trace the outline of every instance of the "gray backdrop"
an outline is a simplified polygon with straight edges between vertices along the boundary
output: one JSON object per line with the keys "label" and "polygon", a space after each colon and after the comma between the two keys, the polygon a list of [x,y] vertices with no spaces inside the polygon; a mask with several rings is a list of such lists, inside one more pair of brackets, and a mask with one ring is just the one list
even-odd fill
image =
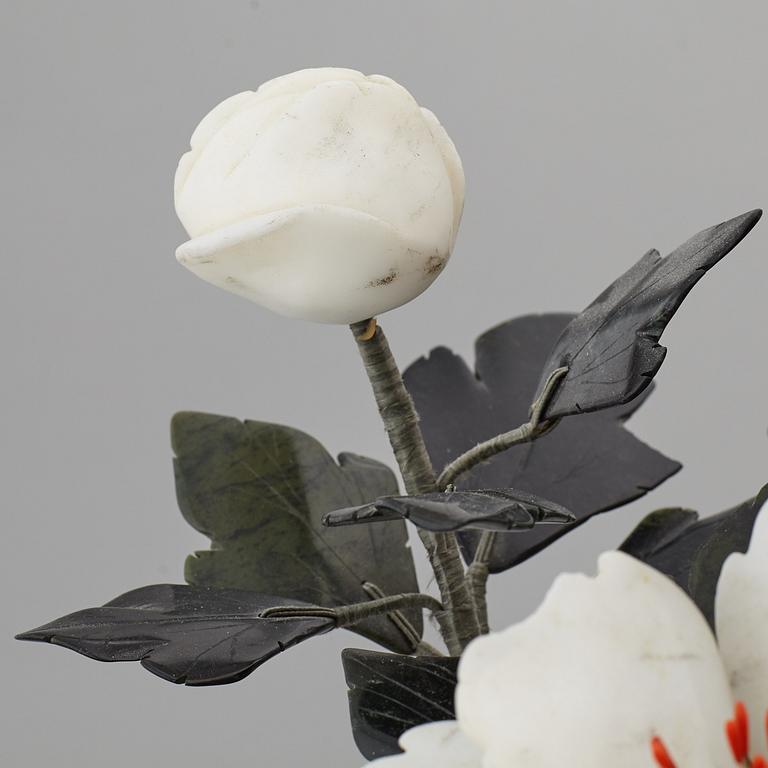
{"label": "gray backdrop", "polygon": [[[362,763],[351,741],[338,651],[365,641],[341,631],[305,644],[232,687],[195,689],[171,686],[131,665],[101,665],[66,651],[13,642],[11,634],[150,582],[181,581],[184,556],[207,541],[183,523],[175,504],[167,423],[174,410],[196,409],[288,423],[316,435],[333,452],[350,450],[392,461],[348,330],[286,320],[209,286],[176,264],[173,249],[185,238],[172,207],[172,175],[196,123],[221,98],[306,66],[337,65],[393,76],[437,113],[460,149],[467,175],[466,211],[453,261],[425,296],[382,319],[396,354],[404,364],[441,342],[470,357],[474,336],[495,323],[530,310],[578,310],[651,245],[667,251],[702,227],[768,202],[767,12],[764,0],[705,2],[701,0],[498,2],[323,0],[130,0],[4,0],[0,50],[2,86],[3,335],[2,418],[2,765],[7,766],[279,766],[354,768]],[[644,513],[660,505],[683,504],[711,513],[754,493],[768,479],[765,393],[767,230],[765,223],[696,289],[663,338],[670,349],[655,396],[632,421],[633,431],[685,464],[684,471],[646,499],[592,522],[527,564],[491,583],[493,624],[499,628],[531,611],[559,569],[592,569],[597,552],[615,546]]]}

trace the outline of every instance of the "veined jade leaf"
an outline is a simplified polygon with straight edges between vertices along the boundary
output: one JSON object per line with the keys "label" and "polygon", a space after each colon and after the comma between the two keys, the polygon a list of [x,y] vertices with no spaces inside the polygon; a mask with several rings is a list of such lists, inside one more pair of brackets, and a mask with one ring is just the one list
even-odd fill
{"label": "veined jade leaf", "polygon": [[455,719],[454,698],[458,657],[409,657],[356,649],[346,649],[341,653],[349,693],[350,718],[355,742],[362,754],[370,760],[386,755],[399,753],[398,739],[408,729],[424,723]]}
{"label": "veined jade leaf", "polygon": [[593,303],[571,321],[561,334],[542,369],[541,389],[549,373],[563,366],[569,369],[559,383],[544,412],[544,418],[551,419],[626,404],[641,393],[659,370],[667,351],[658,342],[667,325],[690,291],[704,274],[730,252],[753,228],[763,212],[755,210],[699,232],[663,259],[655,249],[650,251],[598,296]]}
{"label": "veined jade leaf", "polygon": [[17,639],[51,643],[73,650],[90,658],[106,662],[139,661],[147,670],[171,682],[193,686],[233,683],[243,678],[265,661],[299,642],[335,628],[334,620],[326,618],[262,618],[261,612],[276,605],[301,604],[295,601],[243,591],[181,585],[162,584],[143,587],[124,594],[101,607],[78,611],[38,628],[18,635]]}
{"label": "veined jade leaf", "polygon": [[[342,454],[337,464],[319,442],[307,434],[285,426],[200,413],[182,412],[174,416],[172,427],[177,496],[182,515],[194,527],[212,540],[211,550],[198,552],[186,559],[185,574],[188,583],[276,594],[327,607],[363,602],[373,597],[362,585],[370,581],[387,595],[419,591],[404,522],[374,528],[358,527],[333,530],[323,527],[321,517],[334,509],[362,504],[398,492],[395,477],[384,464],[352,454]],[[355,625],[354,630],[396,651],[406,653],[413,651],[413,642],[387,616],[377,616]],[[421,612],[411,611],[405,615],[420,635],[422,628]]]}
{"label": "veined jade leaf", "polygon": [[[645,494],[680,469],[680,465],[653,449],[634,436],[623,424],[648,396],[650,388],[630,404],[562,420],[551,432],[531,444],[519,445],[497,455],[457,479],[457,489],[512,488],[548,499],[575,513],[577,523],[570,525],[538,525],[528,531],[497,534],[489,567],[496,573],[520,563],[595,514],[621,506]],[[451,351],[441,346],[417,361],[405,371],[405,382],[415,402],[430,457],[437,471],[477,444],[526,422],[549,351],[574,315],[550,314],[515,318],[488,331],[477,340],[475,371]],[[469,531],[458,533],[466,558],[472,559],[479,534]]]}
{"label": "veined jade leaf", "polygon": [[536,496],[511,489],[485,489],[480,490],[422,494],[415,496],[386,497],[362,506],[334,511],[325,516],[325,524],[329,526],[347,525],[372,522],[406,519],[418,527],[437,532],[453,531],[472,528],[494,531],[526,531],[539,524],[561,524],[574,522],[575,518],[569,511],[559,505]]}
{"label": "veined jade leaf", "polygon": [[671,577],[697,604],[709,622],[714,628],[714,603],[717,584],[724,561],[733,552],[747,552],[755,520],[760,509],[768,498],[768,484],[754,498],[724,512],[699,519],[696,511],[677,509],[663,509],[651,513],[642,520],[621,546],[621,550],[639,559]]}

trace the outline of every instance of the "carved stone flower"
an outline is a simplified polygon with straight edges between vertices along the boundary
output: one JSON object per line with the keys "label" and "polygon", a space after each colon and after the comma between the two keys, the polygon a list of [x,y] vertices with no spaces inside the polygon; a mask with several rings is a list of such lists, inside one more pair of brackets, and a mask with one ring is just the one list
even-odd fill
{"label": "carved stone flower", "polygon": [[[648,768],[654,764],[684,768],[731,768],[735,763],[746,764],[745,755],[766,751],[766,733],[763,727],[768,698],[768,504],[757,517],[748,554],[730,554],[721,571],[716,602],[717,642],[699,609],[670,578],[624,553],[611,552],[601,555],[597,577],[569,574],[558,577],[538,611],[523,622],[473,641],[460,660],[456,698],[457,722],[431,723],[406,732],[400,742],[407,753],[373,762],[377,766],[397,768],[547,768],[560,765],[576,768]],[[743,702],[728,727],[728,740],[724,727],[731,717],[735,701]],[[738,727],[749,711],[756,727]],[[751,765],[765,765],[758,756]]]}
{"label": "carved stone flower", "polygon": [[389,78],[345,69],[307,69],[268,81],[255,91],[237,94],[219,104],[201,122],[191,137],[191,150],[181,157],[175,180],[175,208],[191,239],[177,249],[177,259],[204,280],[250,299],[282,315],[329,323],[350,323],[371,317],[406,303],[424,291],[440,273],[450,255],[458,229],[464,198],[464,178],[461,161],[452,142],[432,112],[419,106],[407,90]]}

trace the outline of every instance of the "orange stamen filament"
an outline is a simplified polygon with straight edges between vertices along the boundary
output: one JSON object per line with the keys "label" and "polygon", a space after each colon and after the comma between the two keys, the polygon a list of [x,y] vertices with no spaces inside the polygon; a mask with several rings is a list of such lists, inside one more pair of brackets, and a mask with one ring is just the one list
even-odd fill
{"label": "orange stamen filament", "polygon": [[651,748],[653,756],[659,768],[677,768],[675,763],[672,759],[662,739],[656,736],[651,741]]}
{"label": "orange stamen filament", "polygon": [[741,749],[746,759],[749,752],[749,717],[745,706],[743,702],[737,700],[734,710],[734,718],[738,726]]}
{"label": "orange stamen filament", "polygon": [[742,764],[746,757],[746,753],[743,749],[743,744],[738,722],[735,719],[726,721],[725,727],[726,733],[733,757],[737,763]]}
{"label": "orange stamen filament", "polygon": [[[760,755],[749,758],[749,719],[747,710],[743,702],[739,701],[735,703],[733,719],[726,721],[725,730],[733,756],[737,763],[748,768],[768,768],[768,760]],[[651,749],[654,760],[659,768],[678,768],[662,739],[655,735],[651,741]],[[766,712],[765,720],[766,738],[768,738],[768,712]]]}

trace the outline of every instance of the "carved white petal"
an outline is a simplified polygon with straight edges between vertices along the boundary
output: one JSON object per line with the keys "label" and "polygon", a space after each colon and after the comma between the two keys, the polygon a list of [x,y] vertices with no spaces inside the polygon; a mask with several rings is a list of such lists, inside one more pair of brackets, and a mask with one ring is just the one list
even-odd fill
{"label": "carved white petal", "polygon": [[259,216],[190,240],[177,249],[177,259],[198,276],[210,283],[250,299],[285,316],[329,323],[350,323],[376,315],[406,302],[426,289],[438,275],[447,259],[447,253],[420,250],[417,243],[407,241],[391,225],[365,213],[334,206],[316,205],[293,208]]}
{"label": "carved white petal", "polygon": [[318,67],[305,69],[279,76],[260,85],[257,92],[260,96],[268,98],[278,95],[287,95],[301,93],[325,82],[332,81],[341,81],[362,82],[367,78],[364,74],[354,69],[331,67]]}
{"label": "carved white petal", "polygon": [[184,185],[177,185],[176,206],[179,216],[192,238],[253,216],[302,205],[325,204],[363,211],[396,227],[405,237],[448,249],[454,229],[454,190],[431,124],[405,88],[390,86],[387,79],[343,76],[336,70],[311,70],[262,86],[256,93],[227,100],[203,120],[204,130],[195,131],[195,165],[184,174]]}
{"label": "carved white petal", "polygon": [[407,731],[400,739],[400,746],[405,750],[404,754],[380,758],[368,764],[377,768],[482,768],[481,755],[476,746],[471,743],[458,727],[455,721],[447,721],[426,724]]}
{"label": "carved white petal", "polygon": [[715,613],[717,637],[735,698],[744,702],[754,724],[751,730],[751,744],[753,753],[766,752],[767,747],[764,720],[768,704],[768,501],[762,507],[756,519],[747,554],[732,553],[723,564],[716,594]]}
{"label": "carved white petal", "polygon": [[[349,322],[365,319],[410,301],[429,286],[451,254],[463,204],[464,180],[460,156],[433,114],[421,108],[405,88],[383,75],[366,76],[356,70],[325,68],[292,73],[225,100],[206,116],[192,135],[191,148],[180,160],[175,179],[175,203],[178,216],[192,239],[178,250],[179,260],[191,267],[190,255],[204,254],[209,263],[216,262],[214,247],[218,242],[230,250],[220,260],[231,262],[231,241],[237,240],[240,254],[247,253],[248,273],[258,266],[258,280],[215,269],[194,270],[211,281],[286,315],[324,322]],[[283,253],[285,268],[275,265],[279,255],[257,231],[266,224],[270,243],[276,243],[275,228],[267,222],[276,217],[287,227],[286,211],[349,211],[349,216],[335,215],[331,224],[315,214],[291,219],[291,229],[303,235],[291,238],[291,246],[307,246],[304,254]],[[268,288],[269,273],[251,259],[256,252],[276,266],[278,286]],[[360,222],[366,220],[376,231],[371,245],[360,242]],[[313,287],[307,281],[320,273],[323,278]],[[345,221],[352,223],[346,238],[341,230]],[[308,267],[304,276],[295,270],[300,264]],[[300,306],[301,295],[307,294],[307,307]],[[316,222],[322,224],[314,233],[310,227]],[[374,284],[382,290],[367,290]]]}
{"label": "carved white petal", "polygon": [[458,233],[459,226],[463,210],[465,194],[465,178],[462,164],[454,143],[436,117],[429,109],[422,108],[422,112],[430,128],[434,139],[442,154],[452,189],[454,205],[454,226],[452,242]]}
{"label": "carved white petal", "polygon": [[558,577],[538,611],[520,624],[472,642],[459,665],[457,712],[461,727],[483,752],[483,768],[549,768],[565,764],[571,768],[650,768],[650,744],[654,734],[663,737],[678,765],[705,768],[733,768],[722,727],[732,709],[727,677],[711,631],[693,602],[667,577],[623,553],[613,552],[600,556],[598,576],[564,575]]}

